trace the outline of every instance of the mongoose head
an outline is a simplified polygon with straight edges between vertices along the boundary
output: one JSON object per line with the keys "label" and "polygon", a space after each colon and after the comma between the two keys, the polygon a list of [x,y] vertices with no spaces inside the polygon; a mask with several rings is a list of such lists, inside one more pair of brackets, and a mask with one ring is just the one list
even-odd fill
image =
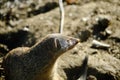
{"label": "mongoose head", "polygon": [[45,40],[43,40],[46,47],[45,48],[54,55],[60,55],[60,54],[65,52],[73,48],[79,41],[78,39],[71,37],[65,36],[62,34],[54,33],[56,34],[51,34],[46,37]]}

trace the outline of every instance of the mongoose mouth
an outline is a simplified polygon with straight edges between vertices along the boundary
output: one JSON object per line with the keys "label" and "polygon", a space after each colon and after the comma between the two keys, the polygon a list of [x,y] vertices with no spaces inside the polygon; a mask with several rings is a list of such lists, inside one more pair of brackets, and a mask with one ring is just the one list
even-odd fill
{"label": "mongoose mouth", "polygon": [[80,42],[80,40],[76,38],[71,38],[67,41],[69,44],[68,50],[72,49],[76,44]]}

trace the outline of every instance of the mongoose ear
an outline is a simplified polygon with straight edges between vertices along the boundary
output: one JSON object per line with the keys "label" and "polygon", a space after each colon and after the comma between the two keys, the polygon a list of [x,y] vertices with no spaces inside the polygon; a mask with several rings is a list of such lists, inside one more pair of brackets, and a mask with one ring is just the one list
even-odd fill
{"label": "mongoose ear", "polygon": [[59,47],[58,46],[58,41],[55,37],[54,42],[55,48]]}
{"label": "mongoose ear", "polygon": [[55,48],[60,49],[61,48],[60,45],[59,40],[56,38],[54,38],[54,44]]}

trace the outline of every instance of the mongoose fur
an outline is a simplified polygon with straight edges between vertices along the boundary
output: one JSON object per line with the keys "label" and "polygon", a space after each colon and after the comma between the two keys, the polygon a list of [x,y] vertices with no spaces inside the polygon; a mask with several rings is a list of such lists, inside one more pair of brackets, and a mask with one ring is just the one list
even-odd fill
{"label": "mongoose fur", "polygon": [[61,35],[63,34],[54,33],[56,34],[51,34],[46,37],[41,41],[36,44],[30,48],[26,47],[21,47],[11,50],[4,58],[3,62],[3,66],[5,70],[5,79],[8,80],[60,80],[59,78],[57,79],[53,79],[54,73],[54,69],[55,63],[58,57],[64,53],[65,52],[73,48],[79,41],[78,39],[66,36]]}

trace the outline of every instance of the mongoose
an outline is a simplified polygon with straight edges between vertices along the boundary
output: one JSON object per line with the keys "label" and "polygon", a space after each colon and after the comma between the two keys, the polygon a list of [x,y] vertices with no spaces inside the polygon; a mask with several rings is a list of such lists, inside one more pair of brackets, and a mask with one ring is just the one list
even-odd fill
{"label": "mongoose", "polygon": [[22,47],[11,50],[4,58],[3,62],[3,66],[5,71],[5,79],[8,80],[60,80],[59,78],[57,79],[53,79],[54,73],[54,69],[55,63],[58,57],[67,51],[73,48],[79,41],[78,39],[71,37],[65,36],[61,34],[57,33],[53,33],[55,34],[50,34],[41,41],[37,43],[33,46],[30,48],[26,47]]}

